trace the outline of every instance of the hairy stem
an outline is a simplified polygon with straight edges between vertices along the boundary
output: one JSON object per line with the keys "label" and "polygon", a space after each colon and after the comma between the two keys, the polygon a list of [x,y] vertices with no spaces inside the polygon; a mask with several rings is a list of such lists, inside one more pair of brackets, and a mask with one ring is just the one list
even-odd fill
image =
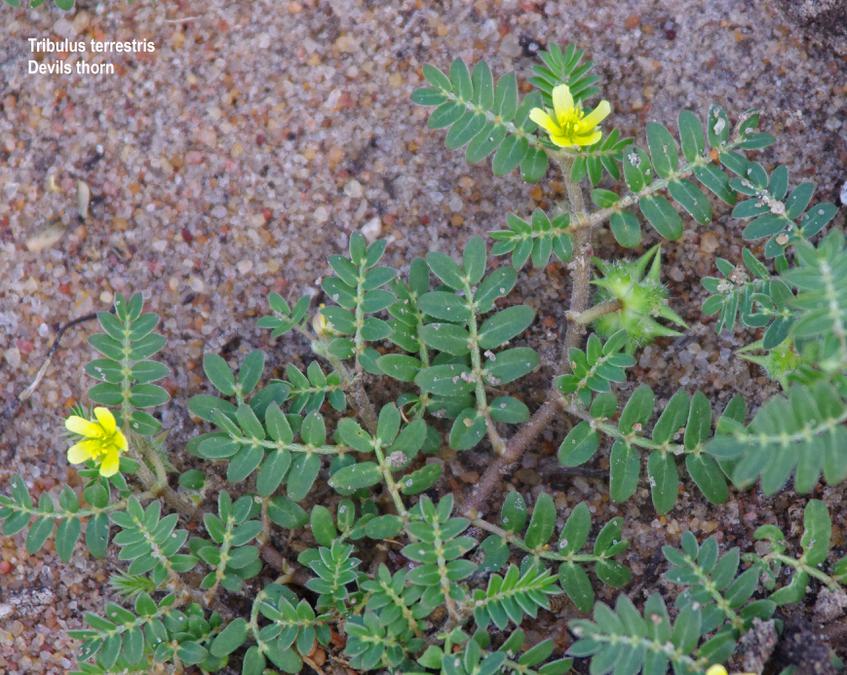
{"label": "hairy stem", "polygon": [[622,308],[619,299],[610,299],[592,307],[580,313],[571,315],[569,318],[574,322],[583,325],[587,325],[604,315],[615,312]]}
{"label": "hairy stem", "polygon": [[312,351],[318,356],[327,360],[330,364],[341,376],[343,387],[350,397],[353,406],[370,434],[375,432],[377,421],[376,411],[362,383],[363,373],[359,370],[355,373],[351,372],[342,360],[333,355],[328,348],[328,343],[320,336],[314,334],[302,326],[297,326],[296,330],[310,341]]}
{"label": "hairy stem", "polygon": [[269,508],[270,498],[266,497],[261,497],[261,516],[262,530],[257,537],[257,543],[264,545],[268,543],[270,539],[271,522],[269,516]]}
{"label": "hairy stem", "polygon": [[597,555],[588,553],[571,553],[563,554],[555,550],[550,550],[547,545],[537,548],[530,548],[520,536],[482,519],[478,518],[471,521],[472,526],[496,535],[511,545],[538,558],[560,562],[587,563],[592,563],[607,559],[609,556],[602,554]]}
{"label": "hairy stem", "polygon": [[[7,503],[3,503],[3,508],[7,509],[13,513],[19,513],[24,512],[41,519],[56,520],[62,520],[72,518],[84,518],[93,517],[104,513],[108,513],[125,509],[127,504],[128,499],[122,499],[100,507],[91,506],[74,511],[69,511],[64,509],[49,512],[45,512],[40,510],[34,506],[27,507],[21,504],[13,502]],[[140,501],[155,498],[156,495],[149,491],[145,491],[132,495]]]}
{"label": "hairy stem", "polygon": [[391,458],[386,458],[379,443],[374,443],[374,451],[385,486],[391,497],[397,512],[402,518],[406,519],[408,515],[399,490],[392,473]]}
{"label": "hairy stem", "polygon": [[698,564],[697,560],[685,555],[685,559],[689,566],[688,570],[694,574],[702,587],[713,600],[718,608],[724,615],[733,628],[739,635],[743,634],[745,627],[744,619],[732,608],[728,599],[721,592],[714,581],[704,569]]}
{"label": "hairy stem", "polygon": [[[508,441],[504,452],[489,464],[476,488],[466,500],[463,507],[464,513],[472,518],[479,514],[489,496],[500,483],[503,475],[517,462],[526,450],[549,425],[558,411],[560,398],[556,389],[552,387],[546,401],[533,415]],[[591,267],[591,228],[579,227],[573,233],[574,257],[570,264],[572,284],[569,310],[570,314],[580,314],[587,309],[590,291]],[[568,206],[574,223],[584,212],[584,202],[582,188],[570,180],[570,159],[561,163],[562,172],[565,179],[568,198]],[[586,329],[585,323],[568,322],[562,349],[561,364],[562,372],[567,372],[569,365],[567,357],[570,350],[578,344]]]}
{"label": "hairy stem", "polygon": [[167,505],[188,519],[192,519],[197,512],[197,508],[188,498],[181,495],[169,485],[166,470],[156,451],[145,438],[131,433],[130,451],[138,463],[139,467],[137,475],[144,488],[154,496],[161,496]]}
{"label": "hairy stem", "polygon": [[561,397],[561,405],[565,412],[589,423],[593,428],[613,439],[623,441],[629,445],[640,447],[649,450],[678,455],[686,453],[700,453],[702,444],[690,450],[686,449],[684,444],[667,441],[663,443],[658,443],[647,436],[641,435],[634,431],[627,433],[621,432],[617,425],[602,420],[594,417],[571,397]]}
{"label": "hairy stem", "polygon": [[444,542],[441,536],[441,531],[439,523],[434,522],[432,531],[434,536],[433,547],[436,552],[437,564],[440,586],[448,614],[451,620],[456,621],[461,621],[461,615],[455,599],[450,595],[451,587],[451,583],[447,566],[447,561],[444,555]]}
{"label": "hairy stem", "polygon": [[220,584],[225,576],[226,568],[230,558],[230,551],[232,543],[233,531],[236,523],[234,517],[230,515],[226,520],[223,538],[219,551],[219,561],[214,572],[215,576],[213,584],[206,592],[204,598],[207,605],[212,602],[216,595]]}
{"label": "hairy stem", "polygon": [[493,449],[497,455],[503,455],[506,450],[506,443],[500,435],[490,414],[483,375],[482,361],[478,342],[479,338],[478,334],[477,309],[473,299],[474,293],[469,280],[465,277],[464,286],[464,292],[467,300],[470,317],[468,323],[471,364],[475,382],[475,396],[477,413],[484,418],[488,437]]}
{"label": "hairy stem", "polygon": [[777,552],[773,552],[764,556],[763,561],[775,560],[780,562],[793,568],[799,572],[804,572],[820,581],[831,590],[835,591],[839,591],[843,588],[836,580],[819,569],[813,566],[806,564],[802,559],[798,560],[789,556]]}
{"label": "hairy stem", "polygon": [[174,568],[168,556],[163,553],[155,539],[155,534],[148,529],[145,522],[139,519],[133,518],[133,522],[138,530],[142,535],[145,541],[150,548],[152,557],[160,564],[167,574],[169,581],[169,588],[184,602],[190,599],[197,601],[203,601],[206,605],[206,598],[198,591],[192,588],[185,583],[180,575]]}
{"label": "hairy stem", "polygon": [[261,547],[260,552],[262,560],[281,573],[285,579],[285,584],[291,583],[303,587],[310,577],[306,571],[301,568],[297,568],[271,544],[266,544]]}

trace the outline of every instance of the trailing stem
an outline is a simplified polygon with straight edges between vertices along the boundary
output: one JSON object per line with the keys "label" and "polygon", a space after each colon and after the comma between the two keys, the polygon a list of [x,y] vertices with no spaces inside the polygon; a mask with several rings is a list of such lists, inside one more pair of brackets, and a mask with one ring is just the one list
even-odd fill
{"label": "trailing stem", "polygon": [[196,513],[197,508],[192,502],[175,491],[169,484],[165,467],[155,448],[152,447],[146,439],[135,434],[130,434],[131,448],[139,467],[137,475],[144,487],[155,497],[159,496],[172,508],[188,519],[192,519]]}
{"label": "trailing stem", "polygon": [[[559,396],[555,388],[551,388],[546,401],[520,429],[506,443],[505,451],[494,459],[489,465],[476,488],[465,501],[463,511],[470,517],[475,517],[483,507],[488,497],[501,480],[504,473],[517,462],[528,447],[548,426],[559,410]],[[588,307],[591,273],[591,227],[577,227],[573,235],[574,250],[573,259],[570,263],[572,286],[568,314],[581,315]],[[568,206],[573,224],[579,222],[586,216],[582,188],[570,179],[571,160],[563,160],[560,166],[566,183]],[[576,346],[586,331],[586,324],[570,320],[567,325],[560,361],[563,374],[569,370],[568,355],[570,349]]]}
{"label": "trailing stem", "polygon": [[302,326],[296,326],[296,330],[310,341],[312,351],[317,355],[327,360],[330,364],[341,376],[343,387],[350,397],[353,405],[369,432],[374,433],[376,428],[377,420],[376,412],[372,402],[367,394],[362,383],[363,372],[359,371],[354,374],[349,370],[342,360],[332,355],[325,341],[319,336],[312,333]]}
{"label": "trailing stem", "polygon": [[474,293],[469,281],[465,280],[464,292],[468,302],[469,314],[468,326],[470,338],[470,350],[471,364],[475,380],[475,397],[478,414],[482,415],[485,419],[487,435],[494,451],[499,456],[504,454],[506,450],[506,444],[497,429],[489,409],[483,377],[482,361],[480,352],[477,317],[477,310],[473,301]]}

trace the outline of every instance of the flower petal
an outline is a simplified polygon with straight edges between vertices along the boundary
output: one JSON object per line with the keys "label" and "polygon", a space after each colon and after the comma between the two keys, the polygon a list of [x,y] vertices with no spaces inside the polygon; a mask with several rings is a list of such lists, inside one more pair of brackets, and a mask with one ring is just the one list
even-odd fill
{"label": "flower petal", "polygon": [[68,431],[89,438],[99,438],[102,434],[102,429],[100,425],[79,416],[73,415],[65,419],[65,426]]}
{"label": "flower petal", "polygon": [[603,121],[611,112],[611,108],[610,103],[606,100],[602,100],[594,109],[581,120],[582,124],[589,128],[595,127]]}
{"label": "flower petal", "polygon": [[100,476],[109,477],[117,473],[119,466],[119,453],[115,448],[106,454],[100,466]]}
{"label": "flower petal", "polygon": [[120,430],[116,430],[114,435],[112,441],[117,448],[121,451],[127,450],[128,446],[127,440],[124,434]]}
{"label": "flower petal", "polygon": [[573,110],[574,106],[574,99],[567,84],[559,84],[552,90],[552,98],[555,116],[558,122],[561,124],[563,116]]}
{"label": "flower petal", "polygon": [[550,134],[557,134],[562,131],[555,121],[551,118],[549,114],[540,108],[533,108],[529,114],[529,118],[536,124],[544,129]]}
{"label": "flower petal", "polygon": [[98,442],[94,440],[83,440],[70,447],[67,452],[67,458],[70,464],[79,464],[97,455],[97,450],[99,446]]}
{"label": "flower petal", "polygon": [[573,144],[581,146],[588,146],[593,145],[599,141],[602,136],[602,132],[599,130],[595,130],[594,132],[587,135],[578,135],[573,138]]}
{"label": "flower petal", "polygon": [[560,147],[573,147],[577,144],[572,136],[567,136],[559,134],[551,134],[550,137],[551,141],[556,145]]}
{"label": "flower petal", "polygon": [[114,416],[108,408],[104,407],[95,407],[93,411],[96,418],[100,425],[107,435],[110,435],[116,431],[116,421]]}

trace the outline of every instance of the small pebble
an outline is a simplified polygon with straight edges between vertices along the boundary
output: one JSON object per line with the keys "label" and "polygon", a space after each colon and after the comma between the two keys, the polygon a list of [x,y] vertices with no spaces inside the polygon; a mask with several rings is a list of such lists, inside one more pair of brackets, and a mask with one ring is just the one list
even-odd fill
{"label": "small pebble", "polygon": [[709,254],[713,253],[719,248],[719,241],[717,236],[712,232],[705,232],[701,237],[699,247],[702,252]]}
{"label": "small pebble", "polygon": [[21,362],[21,355],[20,351],[17,347],[13,347],[4,351],[4,357],[9,366],[13,368],[17,368]]}
{"label": "small pebble", "polygon": [[370,220],[362,227],[361,231],[363,235],[370,244],[380,237],[382,230],[382,224],[379,216],[376,216]]}
{"label": "small pebble", "polygon": [[319,224],[323,224],[327,222],[329,218],[329,213],[328,209],[324,206],[320,206],[314,210],[313,216],[315,221]]}
{"label": "small pebble", "polygon": [[362,197],[363,191],[362,186],[357,180],[353,179],[347,183],[344,188],[344,193],[348,196],[355,199]]}

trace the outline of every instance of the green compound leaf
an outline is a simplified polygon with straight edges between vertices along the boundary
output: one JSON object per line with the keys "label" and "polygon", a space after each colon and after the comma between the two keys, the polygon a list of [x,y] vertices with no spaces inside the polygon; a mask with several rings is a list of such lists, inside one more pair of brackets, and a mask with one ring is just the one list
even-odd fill
{"label": "green compound leaf", "polygon": [[309,306],[309,299],[306,295],[300,298],[293,308],[289,304],[284,298],[277,293],[271,292],[266,299],[273,314],[261,317],[256,324],[260,328],[272,330],[271,337],[276,338],[286,334],[305,321]]}
{"label": "green compound leaf", "polygon": [[[672,240],[680,239],[683,229],[683,221],[676,207],[666,198],[665,193],[700,225],[710,223],[712,216],[711,203],[693,179],[726,203],[735,205],[735,191],[744,191],[742,184],[752,163],[736,150],[762,149],[774,141],[769,135],[755,133],[759,116],[751,111],[740,121],[731,139],[727,114],[722,109],[713,106],[709,115],[712,126],[707,137],[713,151],[706,153],[706,138],[697,116],[689,111],[681,111],[678,122],[683,159],[679,155],[677,141],[666,127],[656,122],[648,123],[646,133],[649,154],[639,147],[628,147],[619,154],[623,177],[630,192],[622,196],[605,189],[594,190],[591,200],[604,211],[616,240],[624,247],[638,246],[641,237],[639,220],[630,208],[637,204],[643,216],[662,237]],[[739,177],[731,179],[717,164],[717,160]],[[805,193],[801,193],[796,200],[798,213],[805,199]],[[755,227],[777,227],[763,221]],[[599,169],[596,176],[591,174],[592,183],[596,183],[600,176]],[[825,219],[828,211],[825,206],[819,217]],[[581,178],[583,174],[573,171],[572,178]],[[762,171],[766,183],[767,174]]]}
{"label": "green compound leaf", "polygon": [[585,350],[573,348],[567,353],[572,373],[557,378],[553,384],[564,394],[576,394],[584,405],[590,405],[593,393],[608,393],[614,383],[622,383],[626,381],[626,369],[635,365],[635,359],[630,355],[621,352],[627,345],[626,331],[619,331],[603,342],[596,334],[589,335]]}
{"label": "green compound leaf", "polygon": [[[497,533],[487,538],[483,544],[486,570],[498,569],[508,558],[508,545],[514,545],[529,554],[524,560],[523,572],[533,559],[536,563],[557,560],[560,566],[558,578],[562,588],[580,608],[590,607],[595,594],[583,567],[593,564],[595,574],[600,581],[613,587],[625,586],[631,580],[632,572],[613,558],[627,550],[628,543],[622,536],[623,518],[614,519],[605,524],[595,540],[592,552],[579,553],[586,545],[591,527],[591,517],[586,502],[574,507],[559,535],[557,544],[553,545],[551,540],[556,520],[556,509],[552,498],[546,493],[539,494],[528,527],[526,523],[528,514],[523,497],[518,492],[509,492],[500,510],[502,527],[507,534]],[[491,618],[501,628],[505,619],[495,606]],[[518,534],[526,527],[525,539],[521,540]],[[506,608],[506,615],[511,616]]]}
{"label": "green compound leaf", "polygon": [[474,592],[474,618],[478,626],[483,629],[491,623],[503,630],[511,623],[518,625],[527,617],[535,618],[539,609],[549,609],[549,596],[557,594],[561,591],[556,584],[556,578],[545,568],[531,565],[522,573],[517,566],[511,564],[505,575],[491,574],[486,590],[479,589]]}
{"label": "green compound leaf", "polygon": [[[609,461],[610,479],[610,495],[615,502],[626,501],[637,491],[643,452],[648,450],[647,471],[653,504],[659,514],[667,513],[675,504],[679,487],[679,470],[676,457],[683,454],[689,474],[706,498],[715,503],[723,503],[729,495],[724,470],[715,458],[706,453],[712,440],[712,412],[706,396],[697,391],[692,399],[681,389],[670,398],[653,426],[652,435],[647,432],[654,411],[655,397],[648,385],[641,385],[632,393],[615,424],[608,421],[618,409],[614,396],[608,392],[595,396],[589,412],[575,404],[568,409],[583,419],[571,429],[559,449],[559,462],[566,466],[575,466],[590,460],[597,451],[601,434],[612,439]],[[571,352],[575,373],[587,372],[588,357],[598,361],[603,353],[599,340],[589,340],[587,356],[580,352]],[[577,377],[559,381],[572,391],[577,384]],[[617,354],[614,335],[607,345],[611,354]]]}
{"label": "green compound leaf", "polygon": [[552,89],[560,83],[566,83],[575,101],[579,102],[599,94],[599,89],[595,86],[599,79],[596,75],[592,74],[593,64],[590,60],[585,59],[585,52],[570,43],[563,48],[552,42],[547,49],[540,52],[538,56],[541,62],[533,66],[534,76],[530,78],[530,82],[543,93],[547,107],[552,109]]}
{"label": "green compound leaf", "polygon": [[789,244],[810,238],[821,231],[837,215],[837,208],[833,203],[825,202],[809,207],[815,188],[814,183],[802,183],[788,193],[788,170],[783,166],[778,166],[770,176],[762,165],[754,162],[739,162],[738,170],[739,176],[730,180],[730,187],[749,198],[736,204],[733,213],[734,217],[751,220],[744,229],[742,235],[747,240],[767,239],[765,246],[765,256],[771,258],[781,255]]}
{"label": "green compound leaf", "polygon": [[550,219],[541,209],[535,209],[530,223],[513,214],[507,215],[506,222],[507,229],[494,231],[489,234],[495,242],[491,253],[497,256],[511,253],[512,266],[519,271],[530,259],[534,268],[545,267],[553,254],[561,262],[567,262],[571,259],[573,246],[569,228],[570,217],[565,213]]}
{"label": "green compound leaf", "polygon": [[600,602],[594,605],[593,620],[573,620],[568,625],[577,638],[567,652],[574,657],[591,658],[591,673],[610,673],[624,663],[628,672],[663,673],[672,665],[674,670],[680,672],[700,672],[696,655],[691,655],[703,633],[701,613],[695,609],[690,609],[679,615],[673,625],[661,596],[653,593],[644,605],[644,615],[640,614],[632,602],[624,595],[619,596],[614,609]]}
{"label": "green compound leaf", "polygon": [[466,146],[466,159],[471,163],[478,163],[493,153],[492,168],[495,175],[505,175],[520,166],[524,180],[536,182],[545,175],[548,166],[547,147],[535,134],[528,117],[530,108],[541,105],[541,98],[535,91],[519,103],[515,74],[505,75],[498,80],[496,86],[486,63],[478,63],[471,74],[464,62],[456,58],[451,65],[449,77],[433,66],[427,64],[422,71],[429,86],[416,90],[412,95],[413,102],[423,105],[436,106],[429,119],[430,128],[448,128],[446,144],[449,149],[459,149]]}
{"label": "green compound leaf", "polygon": [[[766,588],[772,591],[769,601],[773,604],[780,605],[802,602],[814,577],[824,582],[831,591],[839,590],[837,584],[844,585],[847,558],[843,558],[833,565],[829,576],[821,570],[829,555],[832,542],[832,522],[826,505],[819,500],[810,500],[804,510],[804,530],[800,543],[804,553],[797,559],[786,555],[788,547],[784,533],[775,525],[763,525],[756,530],[753,538],[764,542],[757,547],[757,553],[763,544],[770,550],[759,559],[754,559],[760,569]],[[787,574],[791,579],[787,582],[783,580]],[[784,585],[775,589],[778,584]]]}
{"label": "green compound leaf", "polygon": [[759,478],[765,494],[772,494],[779,490],[794,473],[795,489],[801,493],[809,493],[823,473],[826,482],[834,485],[847,478],[847,463],[844,456],[847,431],[843,423],[847,418],[847,405],[837,391],[826,383],[822,382],[812,386],[795,385],[788,392],[788,396],[777,395],[768,400],[758,411],[749,426],[723,417],[717,429],[722,432],[706,445],[706,451],[719,460],[736,460],[732,474],[733,482],[740,486],[747,485]]}
{"label": "green compound leaf", "polygon": [[797,265],[781,273],[781,278],[797,292],[796,296],[788,298],[787,303],[794,312],[794,322],[790,329],[793,337],[817,346],[818,354],[817,358],[824,372],[841,373],[847,365],[847,286],[847,260],[844,233],[834,230],[821,240],[816,248],[805,242],[796,243]]}
{"label": "green compound leaf", "polygon": [[721,555],[715,537],[709,537],[701,545],[689,531],[682,536],[681,550],[668,546],[662,548],[663,553],[670,564],[665,576],[671,582],[684,586],[684,591],[677,596],[676,606],[681,607],[697,607],[702,613],[705,628],[710,631],[722,626],[736,638],[740,637],[751,624],[754,618],[768,619],[775,609],[774,603],[769,601],[750,601],[758,585],[760,570],[754,566],[739,574],[739,552],[736,547]]}
{"label": "green compound leaf", "polygon": [[158,316],[153,313],[143,313],[143,300],[141,294],[136,294],[128,299],[119,293],[115,300],[114,313],[100,312],[97,316],[102,332],[90,336],[89,342],[104,358],[95,359],[86,365],[86,374],[101,382],[89,388],[89,397],[94,403],[116,408],[115,415],[119,426],[145,436],[152,436],[160,430],[161,423],[150,415],[135,409],[154,407],[165,403],[170,399],[166,389],[152,383],[167,376],[170,372],[165,364],[149,359],[165,345],[165,338],[153,332],[158,322]]}

